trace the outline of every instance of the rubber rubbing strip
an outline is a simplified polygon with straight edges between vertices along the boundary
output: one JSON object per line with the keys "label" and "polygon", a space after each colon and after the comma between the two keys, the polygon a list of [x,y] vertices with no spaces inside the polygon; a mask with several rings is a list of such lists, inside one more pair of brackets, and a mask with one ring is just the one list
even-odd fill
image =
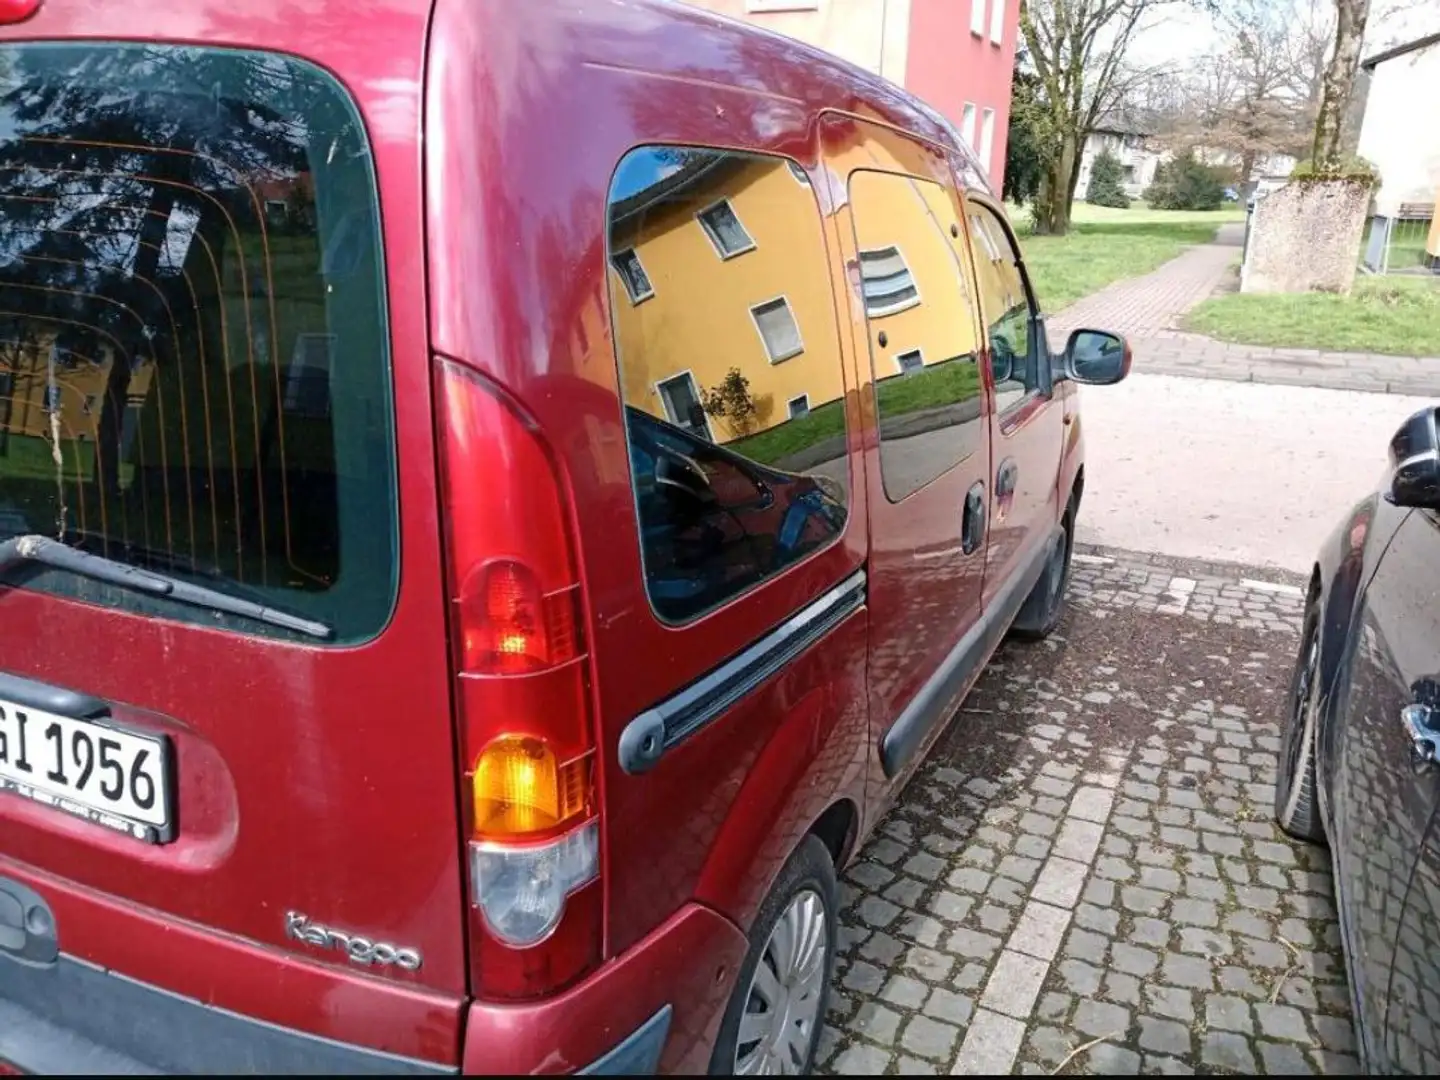
{"label": "rubber rubbing strip", "polygon": [[953,700],[963,687],[971,683],[1009,628],[1044,569],[1055,544],[1064,540],[1064,530],[1056,526],[1041,542],[1034,545],[1021,569],[1004,587],[943,661],[940,667],[921,688],[880,739],[880,755],[883,770],[887,778],[895,777],[924,742],[927,735],[949,717]]}
{"label": "rubber rubbing strip", "polygon": [[860,569],[730,660],[695,681],[670,698],[635,717],[622,732],[619,742],[619,762],[625,773],[638,774],[653,768],[667,751],[720,717],[735,703],[865,604],[866,574]]}

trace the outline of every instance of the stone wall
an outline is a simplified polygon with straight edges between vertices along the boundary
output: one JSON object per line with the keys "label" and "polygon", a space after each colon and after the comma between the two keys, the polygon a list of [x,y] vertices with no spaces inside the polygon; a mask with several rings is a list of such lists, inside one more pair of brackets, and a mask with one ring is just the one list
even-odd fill
{"label": "stone wall", "polygon": [[1252,217],[1245,261],[1241,273],[1241,292],[1297,292],[1320,291],[1348,293],[1353,285],[1371,193],[1369,185],[1351,180],[1296,180],[1258,200]]}

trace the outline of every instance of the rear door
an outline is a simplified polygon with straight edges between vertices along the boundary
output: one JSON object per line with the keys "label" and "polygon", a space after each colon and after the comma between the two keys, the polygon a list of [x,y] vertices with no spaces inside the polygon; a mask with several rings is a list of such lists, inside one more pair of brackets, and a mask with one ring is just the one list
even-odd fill
{"label": "rear door", "polygon": [[[0,1001],[38,1010],[35,1017],[153,1069],[282,1068],[310,1059],[270,1055],[278,1028],[398,1054],[390,1063],[454,1064],[464,980],[459,844],[421,286],[412,242],[419,225],[415,146],[423,49],[423,11],[379,45],[336,31],[326,66],[366,73],[388,112],[372,143],[352,94],[321,66],[286,55],[205,47],[0,41],[0,353],[8,391],[0,411],[0,541],[38,535],[111,571],[112,581],[23,560],[5,568],[0,599],[0,895],[28,896],[48,914],[0,936]],[[271,1024],[253,1042],[213,1037],[214,1009],[192,1024],[165,1011],[186,998]],[[26,32],[62,34],[77,5],[49,4]],[[122,24],[86,9],[86,33],[120,36]],[[35,947],[49,952],[46,972],[16,965],[12,954]],[[309,1061],[332,1069],[365,1064],[346,1057]],[[0,1030],[0,1056],[23,1060]]]}
{"label": "rear door", "polygon": [[870,526],[870,691],[872,732],[879,741],[885,777],[897,778],[938,729],[973,670],[962,640],[979,619],[988,514],[986,403],[977,312],[964,254],[960,211],[943,154],[895,132],[850,119],[826,124],[827,151],[836,183],[844,183],[850,228],[841,228],[840,250],[849,272],[851,314],[867,404],[875,418],[866,440],[866,479]]}
{"label": "rear door", "polygon": [[1437,1060],[1432,1042],[1437,1013],[1425,1010],[1436,1002],[1437,973],[1437,861],[1433,849],[1422,855],[1440,796],[1440,771],[1416,753],[1414,736],[1440,729],[1440,524],[1433,513],[1415,510],[1400,524],[1362,596],[1349,689],[1340,700],[1338,766],[1335,777],[1335,874],[1345,910],[1355,994],[1360,1006],[1372,1068],[1422,1073]]}

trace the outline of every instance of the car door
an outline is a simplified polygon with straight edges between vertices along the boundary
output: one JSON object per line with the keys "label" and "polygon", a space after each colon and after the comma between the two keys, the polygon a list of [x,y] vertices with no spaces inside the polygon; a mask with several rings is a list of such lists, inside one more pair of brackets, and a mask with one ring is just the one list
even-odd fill
{"label": "car door", "polygon": [[883,783],[900,777],[939,728],[979,665],[962,648],[962,637],[979,619],[988,515],[986,401],[975,296],[964,257],[961,205],[940,152],[893,132],[848,119],[826,129],[832,175],[843,184],[849,226],[838,229],[850,287],[850,302],[862,390],[871,420],[864,445],[869,524],[870,692],[872,732],[879,741]]}
{"label": "car door", "polygon": [[994,408],[991,418],[993,516],[986,556],[984,598],[986,608],[1046,537],[1061,515],[1057,487],[1063,440],[1063,403],[1055,401],[1049,351],[1042,318],[1018,246],[1000,208],[983,198],[968,197],[969,244],[974,262],[987,348],[994,384]]}
{"label": "car door", "polygon": [[1338,738],[1333,839],[1337,886],[1368,1061],[1373,1069],[1420,1071],[1423,1063],[1414,1030],[1429,1031],[1440,1012],[1423,1012],[1440,987],[1440,955],[1435,954],[1436,862],[1410,886],[1440,794],[1440,772],[1416,754],[1413,705],[1436,710],[1434,722],[1440,727],[1440,527],[1432,512],[1412,511],[1396,532],[1361,599],[1353,629],[1351,675],[1337,703]]}

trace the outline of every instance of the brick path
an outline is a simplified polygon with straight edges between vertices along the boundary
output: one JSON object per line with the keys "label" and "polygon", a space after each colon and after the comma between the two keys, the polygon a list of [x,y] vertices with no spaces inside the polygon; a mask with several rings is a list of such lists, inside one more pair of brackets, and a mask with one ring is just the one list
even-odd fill
{"label": "brick path", "polygon": [[843,881],[841,954],[818,1066],[827,1073],[1049,1073],[1354,1072],[1358,1069],[1326,852],[1285,839],[1271,819],[1279,731],[1302,600],[1293,580],[1249,580],[1248,571],[1110,552],[1077,558],[1069,612],[1057,636],[1039,645],[1006,644]]}
{"label": "brick path", "polygon": [[1239,257],[1244,225],[1232,223],[1219,227],[1215,243],[1196,246],[1151,273],[1138,278],[1117,282],[1047,319],[1052,343],[1059,347],[1072,329],[1083,325],[1113,330],[1131,338],[1137,372],[1399,394],[1440,395],[1440,359],[1243,345],[1224,342],[1175,329],[1180,317],[1214,292]]}

